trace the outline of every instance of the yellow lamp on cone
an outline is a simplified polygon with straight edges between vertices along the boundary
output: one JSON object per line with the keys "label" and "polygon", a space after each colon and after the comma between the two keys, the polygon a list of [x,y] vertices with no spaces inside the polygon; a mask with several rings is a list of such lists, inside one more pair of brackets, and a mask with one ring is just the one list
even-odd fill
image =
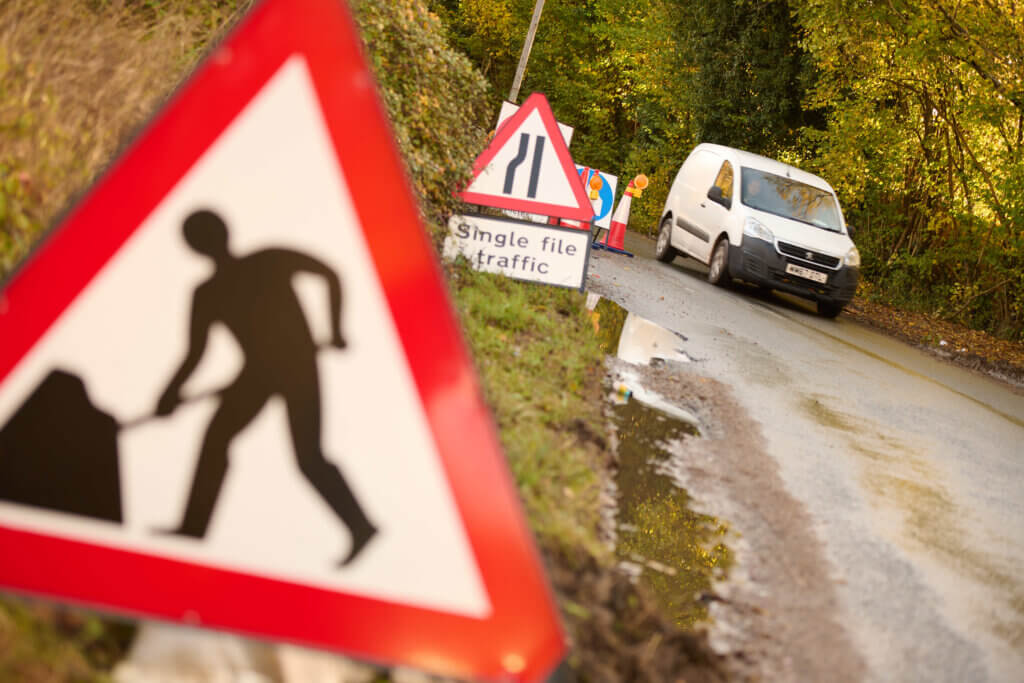
{"label": "yellow lamp on cone", "polygon": [[633,197],[641,197],[643,189],[646,189],[649,184],[649,178],[644,174],[639,174],[634,178],[633,183],[634,188],[633,193]]}

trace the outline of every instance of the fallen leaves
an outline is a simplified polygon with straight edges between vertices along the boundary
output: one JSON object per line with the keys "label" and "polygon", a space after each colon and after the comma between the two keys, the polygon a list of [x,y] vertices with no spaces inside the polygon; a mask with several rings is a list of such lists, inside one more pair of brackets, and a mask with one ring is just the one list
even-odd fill
{"label": "fallen leaves", "polygon": [[1004,369],[1008,367],[1016,370],[1019,375],[1024,376],[1024,344],[997,338],[984,332],[971,329],[959,324],[915,312],[903,311],[857,297],[846,308],[846,316],[880,330],[914,345],[941,351],[952,356],[960,355],[976,357],[990,365]]}

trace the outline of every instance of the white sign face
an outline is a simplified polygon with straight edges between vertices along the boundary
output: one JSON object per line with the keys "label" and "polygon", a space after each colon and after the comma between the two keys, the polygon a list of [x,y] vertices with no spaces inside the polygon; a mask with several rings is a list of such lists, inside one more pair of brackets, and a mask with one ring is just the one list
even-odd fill
{"label": "white sign face", "polygon": [[591,200],[594,210],[593,224],[600,228],[609,229],[611,221],[618,177],[590,167],[581,166],[577,164],[576,169],[580,173],[589,197],[590,189],[590,182],[595,173],[602,179],[602,186],[598,192],[598,197]]}
{"label": "white sign face", "polygon": [[444,245],[444,257],[450,260],[461,254],[478,270],[503,274],[507,277],[578,289],[583,289],[589,262],[590,235],[588,231],[553,227],[489,217],[454,215],[449,221],[449,232]]}
{"label": "white sign face", "polygon": [[[495,130],[499,129],[503,123],[519,109],[519,106],[509,102],[503,101],[499,114],[498,121],[496,125]],[[570,126],[558,122],[558,126],[562,134],[566,147],[569,146],[574,132],[574,128]]]}
{"label": "white sign face", "polygon": [[[439,458],[424,411],[319,106],[305,59],[294,55],[278,71],[9,374],[0,391],[0,425],[6,424],[57,368],[79,377],[96,409],[116,418],[123,520],[118,524],[0,500],[0,517],[8,527],[476,618],[488,616],[492,608]],[[186,238],[183,228],[199,209],[217,215],[226,229],[230,263],[216,260],[217,247]],[[376,532],[348,566],[356,526],[340,512],[338,489],[346,485]],[[290,370],[268,375],[253,357],[280,353]],[[341,285],[340,340],[332,318],[332,281]],[[176,376],[183,378],[177,401],[165,401],[165,414],[156,408]],[[200,487],[195,472],[225,470]],[[237,305],[224,307],[217,287],[229,289]]]}
{"label": "white sign face", "polygon": [[481,173],[467,188],[466,193],[522,199],[549,205],[577,206],[575,191],[548,137],[548,132],[539,111],[535,110],[528,115],[519,128],[496,153]]}

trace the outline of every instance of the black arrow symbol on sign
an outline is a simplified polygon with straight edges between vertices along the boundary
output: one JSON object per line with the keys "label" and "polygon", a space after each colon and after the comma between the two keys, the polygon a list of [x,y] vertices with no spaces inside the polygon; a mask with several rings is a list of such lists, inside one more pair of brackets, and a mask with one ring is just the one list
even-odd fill
{"label": "black arrow symbol on sign", "polygon": [[[503,192],[507,194],[512,194],[515,175],[518,168],[526,158],[529,144],[530,134],[524,133],[520,135],[519,149],[515,158],[510,161],[507,167]],[[527,193],[529,198],[535,198],[539,179],[539,175],[545,142],[545,138],[538,135],[531,167],[531,173]]]}
{"label": "black arrow symbol on sign", "polygon": [[536,196],[541,161],[544,149],[545,139],[543,136],[538,136],[535,148],[528,191],[528,197],[532,199]]}

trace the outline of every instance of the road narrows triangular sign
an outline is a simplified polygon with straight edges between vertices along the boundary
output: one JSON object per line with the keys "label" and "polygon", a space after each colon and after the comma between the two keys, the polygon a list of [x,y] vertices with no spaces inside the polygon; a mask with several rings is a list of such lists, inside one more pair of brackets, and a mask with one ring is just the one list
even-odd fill
{"label": "road narrows triangular sign", "polygon": [[541,92],[530,95],[520,108],[500,126],[495,136],[475,162],[473,179],[460,197],[470,203],[557,217],[589,221],[593,213],[592,207],[547,100]]}
{"label": "road narrows triangular sign", "polygon": [[543,678],[566,650],[553,601],[434,259],[345,6],[332,0],[265,0],[211,55],[123,156],[9,280],[0,298],[0,586],[125,612],[304,643],[469,678]]}

